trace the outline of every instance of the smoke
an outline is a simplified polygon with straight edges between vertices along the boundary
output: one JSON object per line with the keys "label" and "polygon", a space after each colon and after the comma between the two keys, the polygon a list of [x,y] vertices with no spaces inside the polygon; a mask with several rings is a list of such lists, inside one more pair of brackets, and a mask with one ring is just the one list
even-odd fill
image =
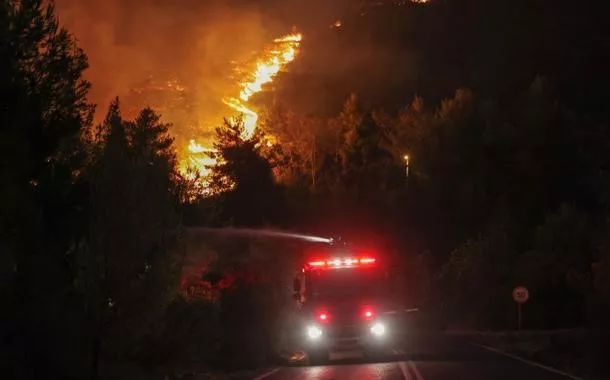
{"label": "smoke", "polygon": [[[147,105],[160,106],[164,119],[174,122],[177,128],[187,128],[189,124],[207,123],[211,117],[218,122],[224,111],[221,101],[222,97],[232,94],[236,87],[232,63],[247,61],[267,43],[272,39],[273,24],[264,20],[265,16],[256,4],[232,1],[210,0],[109,0],[99,1],[77,0],[56,0],[57,13],[61,24],[73,34],[89,58],[90,67],[85,76],[93,83],[89,98],[98,105],[96,121],[103,119],[109,102],[116,96],[122,97],[124,112]],[[180,103],[178,107],[162,107],[173,102]],[[167,81],[175,81],[171,89]]]}
{"label": "smoke", "polygon": [[[238,94],[240,78],[236,68],[247,70],[258,54],[275,38],[291,31],[293,25],[305,34],[301,55],[290,70],[315,74],[317,80],[301,79],[297,85],[279,86],[275,89],[276,99],[289,99],[291,104],[302,108],[303,113],[317,112],[317,108],[329,108],[328,104],[340,103],[353,91],[364,94],[374,94],[377,88],[384,89],[399,81],[389,77],[394,66],[406,67],[410,62],[389,57],[385,47],[366,42],[366,38],[350,41],[349,50],[341,40],[341,32],[334,32],[328,26],[348,11],[359,15],[357,8],[361,2],[354,0],[178,0],[55,0],[60,23],[74,35],[89,58],[90,67],[84,75],[93,84],[89,99],[97,105],[96,122],[103,120],[109,103],[116,96],[120,96],[124,116],[132,119],[143,106],[151,106],[161,113],[163,120],[173,124],[172,130],[179,150],[185,149],[190,138],[209,145],[214,127],[233,112],[221,100]],[[328,89],[338,94],[339,103],[327,97],[321,102],[321,94]],[[319,78],[335,78],[327,82]],[[367,87],[372,82],[376,88]]]}

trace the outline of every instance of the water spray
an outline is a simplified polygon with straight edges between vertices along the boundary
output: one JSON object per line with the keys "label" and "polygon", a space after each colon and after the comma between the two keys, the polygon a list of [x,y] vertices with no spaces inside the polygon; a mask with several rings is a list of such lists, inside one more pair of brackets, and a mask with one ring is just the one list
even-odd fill
{"label": "water spray", "polygon": [[295,233],[264,229],[236,228],[217,228],[198,227],[194,228],[190,228],[190,230],[194,231],[211,233],[224,235],[245,236],[263,236],[280,238],[291,239],[295,239],[315,243],[320,243],[335,244],[336,239],[312,235]]}
{"label": "water spray", "polygon": [[329,245],[334,246],[346,246],[347,244],[347,242],[343,241],[343,240],[341,236],[336,236],[328,239],[329,241],[328,240]]}

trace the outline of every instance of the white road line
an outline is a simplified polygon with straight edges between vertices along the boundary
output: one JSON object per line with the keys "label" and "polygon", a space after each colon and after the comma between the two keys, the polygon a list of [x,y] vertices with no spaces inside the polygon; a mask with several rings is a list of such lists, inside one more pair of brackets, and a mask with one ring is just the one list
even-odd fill
{"label": "white road line", "polygon": [[491,347],[476,343],[470,343],[473,345],[501,355],[509,357],[516,360],[533,366],[538,367],[553,373],[569,378],[573,380],[585,380],[581,378],[567,373],[566,373],[555,368],[551,367],[522,358]]}
{"label": "white road line", "polygon": [[400,369],[405,380],[412,380],[411,374],[410,373],[405,362],[399,362],[398,365]]}
{"label": "white road line", "polygon": [[409,361],[408,364],[409,364],[411,369],[415,376],[416,380],[424,380],[424,378],[423,376],[413,361]]}
{"label": "white road line", "polygon": [[253,379],[251,380],[261,380],[268,377],[273,374],[277,372],[281,369],[281,367],[277,367],[277,368],[271,370],[265,373],[264,373]]}

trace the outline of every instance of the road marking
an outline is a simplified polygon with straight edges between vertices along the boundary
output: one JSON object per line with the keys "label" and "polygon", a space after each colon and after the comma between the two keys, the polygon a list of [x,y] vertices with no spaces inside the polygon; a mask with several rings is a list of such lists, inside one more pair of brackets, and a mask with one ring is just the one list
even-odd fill
{"label": "road marking", "polygon": [[261,380],[268,377],[273,374],[277,372],[281,369],[281,367],[277,367],[277,368],[271,370],[265,373],[264,373],[253,379],[251,380]]}
{"label": "road marking", "polygon": [[398,365],[405,380],[412,380],[410,373],[405,362],[399,362]]}
{"label": "road marking", "polygon": [[410,361],[408,362],[415,376],[416,380],[424,380],[424,378],[423,376],[413,361]]}
{"label": "road marking", "polygon": [[476,343],[470,343],[473,345],[487,350],[501,355],[509,357],[518,361],[537,367],[541,368],[553,373],[569,378],[573,380],[584,380],[584,379],[564,372],[555,368],[551,367],[532,361],[517,356],[491,347]]}

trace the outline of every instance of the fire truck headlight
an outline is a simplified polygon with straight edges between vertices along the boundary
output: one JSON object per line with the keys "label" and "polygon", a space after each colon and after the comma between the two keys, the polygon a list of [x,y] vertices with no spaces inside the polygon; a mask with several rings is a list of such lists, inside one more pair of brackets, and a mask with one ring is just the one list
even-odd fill
{"label": "fire truck headlight", "polygon": [[315,339],[313,340],[320,338],[322,334],[322,330],[319,327],[315,326],[309,326],[307,329],[307,334],[310,339]]}
{"label": "fire truck headlight", "polygon": [[386,329],[385,325],[379,322],[377,322],[371,326],[370,330],[372,334],[379,337],[385,335]]}

